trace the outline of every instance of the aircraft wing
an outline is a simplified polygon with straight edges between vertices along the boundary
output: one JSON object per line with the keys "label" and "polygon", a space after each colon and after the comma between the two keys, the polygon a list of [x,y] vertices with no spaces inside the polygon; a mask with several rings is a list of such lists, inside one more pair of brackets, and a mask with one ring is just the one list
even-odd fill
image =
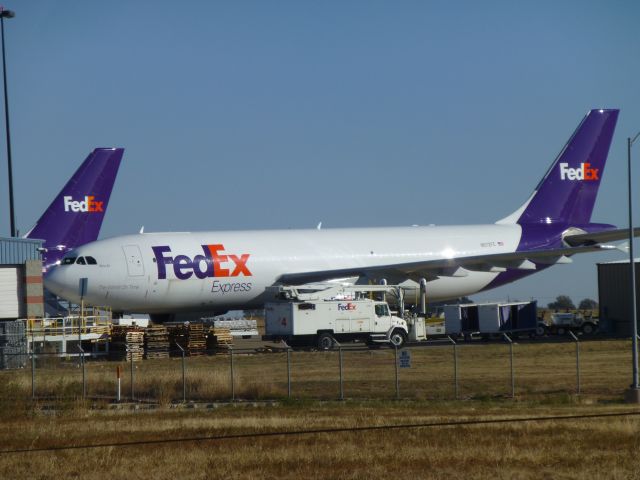
{"label": "aircraft wing", "polygon": [[337,278],[364,276],[393,279],[393,282],[409,279],[418,280],[419,278],[434,279],[440,277],[466,277],[469,271],[493,272],[498,273],[508,269],[525,270],[536,270],[538,266],[533,262],[551,265],[571,262],[570,256],[579,253],[614,250],[618,247],[611,245],[592,244],[573,247],[494,254],[459,257],[448,259],[427,260],[414,262],[373,266],[364,266],[345,269],[326,270],[284,274],[278,279],[283,284],[301,284],[325,281]]}
{"label": "aircraft wing", "polygon": [[[563,238],[566,243],[572,247],[581,246],[593,245],[604,242],[608,242],[627,239],[629,238],[629,228],[625,229],[619,229],[609,230],[593,233],[571,234],[564,236]],[[640,236],[640,228],[636,228],[634,231],[634,237]]]}

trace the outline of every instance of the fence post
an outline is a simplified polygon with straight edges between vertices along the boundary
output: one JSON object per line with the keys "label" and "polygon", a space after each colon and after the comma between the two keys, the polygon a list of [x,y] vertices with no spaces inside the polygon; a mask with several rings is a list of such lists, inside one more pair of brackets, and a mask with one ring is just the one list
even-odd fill
{"label": "fence post", "polygon": [[175,343],[177,347],[180,349],[182,356],[182,373],[183,395],[183,403],[186,403],[186,385],[185,364],[185,352],[184,348],[180,346],[176,339]]}
{"label": "fence post", "polygon": [[291,352],[291,347],[287,346],[287,385],[288,397],[290,400],[291,396],[291,360],[290,356]]}
{"label": "fence post", "polygon": [[513,352],[513,343],[510,337],[505,333],[503,333],[503,336],[508,343],[509,343],[510,351],[510,364],[511,386],[511,397],[515,399],[515,379],[514,375]]}
{"label": "fence post", "polygon": [[86,397],[86,379],[85,364],[85,360],[84,355],[85,353],[81,345],[81,343],[79,343],[78,348],[80,352],[81,363],[82,369],[82,398],[85,399]]}
{"label": "fence post", "polygon": [[448,334],[447,339],[452,343],[453,347],[454,372],[454,392],[456,401],[459,397],[458,382],[458,365],[457,348],[457,344]]}
{"label": "fence post", "polygon": [[342,347],[339,343],[338,345],[339,361],[339,371],[340,393],[340,400],[344,400],[344,396],[343,375],[343,358]]}
{"label": "fence post", "polygon": [[394,351],[395,373],[395,379],[396,397],[397,401],[400,397],[399,390],[399,377],[398,356],[398,349],[397,345],[394,345]]}
{"label": "fence post", "polygon": [[32,400],[35,400],[35,370],[36,366],[35,359],[35,350],[34,333],[33,329],[34,327],[32,323],[31,328],[31,333],[32,337],[31,346],[31,370],[32,396]]}
{"label": "fence post", "polygon": [[134,365],[133,358],[130,363],[130,391],[131,401],[134,401]]}
{"label": "fence post", "polygon": [[577,336],[572,332],[574,331],[569,330],[569,333],[575,342],[576,348],[576,372],[577,390],[577,394],[580,395],[581,393],[581,389],[580,366],[580,349],[579,340]]}
{"label": "fence post", "polygon": [[117,382],[116,389],[116,399],[117,403],[121,403],[121,367],[118,365],[116,369]]}
{"label": "fence post", "polygon": [[234,361],[233,352],[233,348],[230,344],[229,348],[230,356],[230,371],[231,393],[231,401],[234,402],[235,400],[235,396],[234,375]]}

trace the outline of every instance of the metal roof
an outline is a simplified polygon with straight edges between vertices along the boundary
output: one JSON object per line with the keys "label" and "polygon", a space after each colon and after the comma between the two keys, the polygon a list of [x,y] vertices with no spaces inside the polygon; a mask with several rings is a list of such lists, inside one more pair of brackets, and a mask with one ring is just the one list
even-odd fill
{"label": "metal roof", "polygon": [[[629,263],[629,259],[628,258],[626,259],[613,261],[605,262],[599,262],[596,264],[600,265],[617,264],[627,264]],[[634,263],[640,263],[640,258],[634,258]]]}
{"label": "metal roof", "polygon": [[22,264],[29,260],[37,260],[41,259],[41,252],[38,250],[42,248],[43,240],[16,238],[0,237],[0,265]]}

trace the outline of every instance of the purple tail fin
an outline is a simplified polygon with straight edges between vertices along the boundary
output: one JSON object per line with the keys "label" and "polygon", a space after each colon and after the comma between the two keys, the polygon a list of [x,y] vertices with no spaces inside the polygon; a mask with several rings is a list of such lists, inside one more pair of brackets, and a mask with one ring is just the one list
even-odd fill
{"label": "purple tail fin", "polygon": [[588,112],[570,139],[536,188],[529,200],[519,210],[497,223],[539,224],[589,224],[601,179],[603,174],[619,111],[615,109],[596,109]]}
{"label": "purple tail fin", "polygon": [[45,269],[57,262],[68,250],[97,239],[124,150],[123,148],[96,148],[85,160],[53,201],[28,234],[28,238],[44,239],[43,265]]}

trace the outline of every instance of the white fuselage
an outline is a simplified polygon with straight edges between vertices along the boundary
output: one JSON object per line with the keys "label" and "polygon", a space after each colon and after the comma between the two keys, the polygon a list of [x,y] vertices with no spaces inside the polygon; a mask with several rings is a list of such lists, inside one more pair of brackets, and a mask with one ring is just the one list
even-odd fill
{"label": "white fuselage", "polygon": [[[283,275],[419,262],[467,256],[515,252],[521,237],[521,228],[518,224],[492,225],[292,230],[179,233],[155,233],[124,236],[93,242],[80,247],[70,254],[75,257],[92,256],[97,264],[64,264],[52,268],[45,278],[45,286],[54,293],[71,301],[80,302],[79,278],[88,278],[87,287],[82,300],[93,305],[105,305],[119,311],[154,313],[170,313],[184,311],[223,311],[231,309],[256,308],[264,304],[264,288],[278,282]],[[481,291],[496,277],[496,273],[473,271],[464,277],[438,277],[428,283],[428,297],[430,301],[459,297]],[[408,280],[404,278],[390,279],[390,283]]]}

